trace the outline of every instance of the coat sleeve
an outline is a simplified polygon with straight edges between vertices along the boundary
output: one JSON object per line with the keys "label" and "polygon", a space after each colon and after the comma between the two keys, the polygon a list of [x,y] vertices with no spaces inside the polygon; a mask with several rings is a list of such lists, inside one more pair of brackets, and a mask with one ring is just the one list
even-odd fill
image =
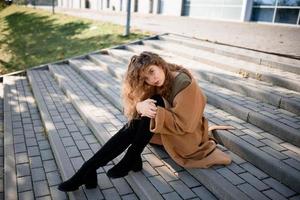
{"label": "coat sleeve", "polygon": [[173,107],[169,108],[158,107],[156,117],[153,119],[151,119],[150,126],[150,130],[155,133],[172,135],[173,134],[184,134],[189,133],[194,131],[201,122],[202,118],[204,109],[206,102],[206,98],[201,90],[197,85],[193,79],[191,84],[183,90],[176,95],[173,102]]}

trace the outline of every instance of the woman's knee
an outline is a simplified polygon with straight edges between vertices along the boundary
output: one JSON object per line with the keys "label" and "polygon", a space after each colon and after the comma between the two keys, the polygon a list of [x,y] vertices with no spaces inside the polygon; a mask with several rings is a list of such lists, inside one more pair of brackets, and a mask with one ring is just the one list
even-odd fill
{"label": "woman's knee", "polygon": [[157,106],[165,107],[164,101],[162,97],[159,95],[154,95],[150,98],[157,101],[156,102],[155,105],[156,103],[156,107]]}

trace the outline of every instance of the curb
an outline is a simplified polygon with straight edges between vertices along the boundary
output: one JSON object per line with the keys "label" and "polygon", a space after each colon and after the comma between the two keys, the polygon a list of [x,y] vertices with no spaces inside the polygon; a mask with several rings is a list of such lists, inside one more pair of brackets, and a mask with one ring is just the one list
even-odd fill
{"label": "curb", "polygon": [[9,79],[10,80],[4,79],[4,192],[4,199],[17,200],[18,198],[17,187],[17,183],[16,164],[14,147],[14,143],[12,127],[12,117],[11,110],[9,102],[10,98],[8,95],[9,95],[10,87],[9,85],[12,81],[12,77],[8,77]]}

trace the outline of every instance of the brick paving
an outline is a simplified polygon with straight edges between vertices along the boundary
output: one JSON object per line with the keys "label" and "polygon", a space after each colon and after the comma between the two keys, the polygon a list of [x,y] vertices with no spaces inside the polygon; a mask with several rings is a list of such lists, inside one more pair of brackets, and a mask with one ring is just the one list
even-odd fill
{"label": "brick paving", "polygon": [[[245,122],[239,119],[234,120],[233,116],[231,116],[230,120],[226,120],[226,115],[222,121],[216,121],[217,124],[229,124],[240,130],[232,132],[248,143],[258,148],[269,155],[275,158],[283,164],[286,164],[290,167],[296,169],[295,173],[299,173],[299,154],[295,152],[299,152],[299,148],[293,145],[290,145],[292,148],[287,149],[279,144],[284,141],[275,136],[271,136],[263,130],[256,127],[250,126],[250,123],[244,126]],[[215,98],[220,99],[221,104],[223,104],[222,109],[224,110],[228,109],[224,105],[224,101],[228,100],[235,105],[239,105],[247,108],[252,109],[252,113],[260,113],[268,120],[274,120],[272,123],[278,125],[278,122],[290,122],[286,125],[294,129],[292,133],[297,133],[299,130],[299,120],[295,114],[286,111],[275,107],[270,105],[229,90],[224,88],[219,87],[206,82],[199,82],[201,86],[204,90],[207,95],[213,93],[213,95],[209,95],[209,99],[213,99]],[[113,50],[115,55],[121,55],[124,60],[128,59],[134,54],[123,50]],[[214,116],[209,116],[208,118],[213,121],[216,119]],[[247,111],[247,115],[243,118],[248,121],[248,116],[247,116],[250,111]],[[271,130],[276,130],[276,128],[272,126]],[[247,127],[251,127],[252,130],[247,128]],[[236,111],[231,112],[234,114]],[[126,65],[123,63],[123,67]],[[96,76],[95,74],[92,76]],[[231,111],[229,108],[229,112]]]}
{"label": "brick paving", "polygon": [[[256,194],[256,192],[258,196],[266,196],[262,192],[266,190],[274,191],[281,190],[277,188],[276,189],[262,182],[262,180],[270,178],[268,175],[263,176],[259,176],[256,174],[265,174],[259,170],[249,163],[245,161],[241,162],[235,161],[232,165],[218,169],[216,171],[228,180],[234,185],[240,186],[240,189],[247,194],[247,192]],[[114,91],[115,94],[111,96],[116,96],[116,94],[120,92],[114,88],[115,79],[111,79],[112,83],[110,84],[107,83],[109,75],[106,75],[102,69],[92,65],[89,61],[82,60],[76,62],[81,64],[79,68],[82,74],[85,74],[85,77],[90,77],[90,80],[97,81],[97,83],[111,87],[110,91]],[[69,80],[77,80],[72,83],[79,84],[73,88],[77,88],[83,85],[81,80],[79,82],[80,76],[67,65],[62,66],[55,66],[50,69],[55,73],[57,77],[64,77],[69,76]],[[156,177],[149,180],[159,188],[161,193],[171,192],[171,187],[164,184],[164,180],[171,180],[175,179],[174,177],[165,173],[162,178]],[[230,115],[211,106],[208,106],[208,113],[212,117],[207,117],[213,119],[217,118],[220,120],[224,117],[226,118],[235,119],[235,117]],[[158,158],[151,162],[153,166],[158,167],[157,171],[159,172],[163,170],[162,164]],[[247,164],[248,168],[243,168],[242,165],[244,165]],[[293,196],[297,193],[294,192],[291,196],[287,196],[288,198]],[[245,128],[246,132],[250,132],[251,130]],[[217,110],[215,116],[212,114]],[[286,188],[286,186],[282,185],[282,188]],[[257,127],[255,131],[259,130]],[[257,175],[261,180],[256,177]],[[251,128],[251,125],[247,126]],[[264,147],[267,144],[263,144]],[[243,133],[244,135],[247,133]],[[245,171],[249,169],[249,171]],[[176,187],[176,185],[172,187]]]}
{"label": "brick paving", "polygon": [[[238,74],[231,73],[221,69],[217,69],[209,65],[198,62],[184,58],[180,56],[173,54],[168,51],[164,51],[153,48],[143,45],[130,45],[126,47],[126,48],[134,52],[123,51],[125,50],[114,49],[109,51],[113,56],[118,55],[118,57],[122,57],[124,60],[124,62],[135,53],[132,52],[138,53],[145,50],[152,51],[157,53],[170,62],[181,64],[191,69],[195,72],[195,75],[202,79],[212,82],[223,87],[225,86],[229,89],[239,90],[237,91],[256,98],[259,98],[263,101],[278,107],[285,107],[292,112],[299,112],[299,107],[300,97],[298,93],[284,88],[273,86],[271,84],[263,82],[253,79],[249,78],[245,79]],[[118,73],[114,72],[119,78],[124,71],[125,71],[124,64],[112,57],[107,55],[94,54],[89,56],[94,62],[100,65],[103,65],[103,61],[111,63],[112,68],[109,68],[110,72],[114,69]],[[277,109],[281,114],[285,114],[289,116],[288,120],[291,120],[291,117],[296,117],[296,115],[287,111],[282,109]],[[293,128],[297,128],[299,126],[295,124]],[[293,118],[292,122],[296,120]],[[223,78],[219,75],[222,74]],[[253,101],[257,101],[254,98]]]}
{"label": "brick paving", "polygon": [[[244,110],[245,114],[243,118],[246,121],[250,112],[257,115],[257,111],[261,115],[263,119],[259,118],[259,120],[263,120],[264,118],[268,120],[274,120],[274,123],[271,124],[269,129],[266,130],[271,131],[276,131],[276,128],[272,127],[275,125],[279,125],[278,122],[284,123],[280,126],[287,126],[288,128],[284,130],[280,129],[280,133],[277,134],[282,137],[287,137],[284,139],[290,139],[283,134],[281,136],[281,132],[291,131],[291,135],[298,135],[296,134],[300,129],[300,118],[294,118],[298,116],[293,113],[289,112],[255,99],[233,91],[202,81],[200,83],[206,92],[206,94],[213,94],[208,96],[213,99],[213,96],[218,96],[218,99],[225,99],[235,104],[250,110]],[[109,50],[115,55],[120,55],[123,59],[128,60],[134,53],[123,50]],[[291,97],[297,98],[295,102],[298,102],[298,94],[294,95],[290,94]],[[123,62],[123,70],[126,65]],[[175,63],[180,63],[180,58],[178,62]],[[211,92],[215,90],[217,92]],[[222,109],[226,109],[224,106]],[[222,105],[224,102],[222,100]],[[293,139],[290,140],[293,142]],[[172,56],[175,57],[175,55]]]}
{"label": "brick paving", "polygon": [[[62,142],[67,153],[67,157],[70,161],[74,170],[75,171],[98,150],[101,146],[91,131],[86,125],[70,102],[67,99],[56,83],[54,79],[50,77],[48,71],[33,71],[33,78],[36,82],[44,98],[45,103],[48,107],[53,123],[59,134],[61,142]],[[90,191],[84,189],[85,194],[84,198],[89,199],[121,199],[125,195],[131,194],[134,195],[132,189],[124,179],[112,182],[106,175],[104,168],[99,168],[98,173],[99,187]],[[104,98],[99,103],[106,102]],[[62,169],[66,171],[71,169]],[[57,123],[53,121],[57,119]]]}
{"label": "brick paving", "polygon": [[4,129],[3,130],[4,124],[4,116],[3,99],[3,85],[1,82],[0,87],[0,199],[4,199],[4,186],[3,188],[4,182],[4,137],[3,133]]}
{"label": "brick paving", "polygon": [[[255,76],[262,75],[258,78],[266,82],[270,81],[267,79],[263,79],[263,76],[268,76],[272,77],[273,76],[283,78],[287,77],[291,80],[300,81],[300,76],[297,74],[282,70],[268,67],[264,67],[263,65],[254,64],[247,61],[240,60],[226,56],[194,48],[184,45],[177,44],[173,42],[158,40],[154,40],[152,41],[144,41],[144,44],[150,45],[164,50],[168,50],[177,54],[182,55],[189,56],[188,58],[207,60],[213,60],[215,64],[220,63],[219,66],[226,65],[224,66],[227,70],[231,69],[227,66],[231,64],[231,68],[242,69],[249,72],[253,72]],[[258,75],[256,74],[254,73],[258,73]]]}
{"label": "brick paving", "polygon": [[[233,73],[219,68],[213,67],[204,63],[185,58],[181,55],[177,55],[169,51],[165,51],[154,48],[149,46],[143,45],[129,45],[125,48],[135,53],[139,53],[142,51],[151,51],[157,53],[170,62],[180,64],[185,66],[195,71],[195,75],[199,76],[203,79],[214,83],[218,85],[223,86],[230,87],[236,90],[239,88],[245,88],[248,91],[253,91],[246,94],[256,98],[261,98],[263,101],[278,107],[283,107],[292,111],[290,112],[294,112],[293,105],[299,105],[300,101],[300,97],[298,93],[281,87],[275,86],[269,83],[264,82],[254,79],[250,78],[244,79],[241,74]],[[104,61],[110,63],[114,66],[114,69],[118,68],[115,73],[120,77],[120,73],[124,72],[124,64],[112,57],[105,55],[94,54],[89,56],[95,63],[102,64],[106,64],[102,62]],[[126,63],[126,58],[127,58],[133,55],[133,53],[123,53],[123,50],[114,49],[109,51],[116,55],[122,55]],[[166,35],[168,36],[163,36],[163,38],[169,38],[173,35]],[[284,104],[290,104],[292,100],[292,105],[287,106]],[[286,113],[286,110],[280,110],[281,112]],[[238,91],[241,93],[244,91],[241,89]],[[184,39],[183,37],[179,37],[177,38]],[[261,92],[261,95],[256,94]],[[199,44],[197,47],[200,48]],[[220,76],[221,73],[223,77]]]}
{"label": "brick paving", "polygon": [[[192,187],[196,186],[201,187],[201,185],[196,179],[188,180],[180,180],[180,176],[177,175],[178,172],[173,170],[179,169],[182,171],[184,170],[178,166],[174,169],[167,167],[163,160],[169,160],[170,158],[167,154],[153,148],[149,147],[143,152],[144,167],[143,171],[148,180],[161,195],[171,195],[168,193],[176,194],[180,196],[184,199],[194,197],[196,197],[195,193],[191,190],[192,188],[188,187],[185,182],[193,181]],[[96,110],[96,108],[91,108],[93,104],[96,106],[100,104],[96,100],[99,96],[95,90],[95,89],[84,80],[74,71],[69,66],[65,65],[64,67],[58,66],[51,66],[51,71],[58,77],[64,77],[65,84],[62,80],[62,82],[68,89],[73,94],[75,99],[82,99],[87,102],[84,104],[88,104],[92,110]],[[120,111],[114,109],[113,111],[114,115],[119,116],[115,119],[113,115],[110,115],[110,120],[118,122],[118,126],[114,125],[114,127],[120,128],[120,124],[124,122],[117,120],[120,118],[125,119]],[[117,129],[111,129],[110,134],[114,134]],[[163,153],[163,158],[161,161],[161,157],[157,157]],[[102,106],[102,112],[107,109],[107,105],[104,109]],[[108,82],[109,80],[109,76],[106,76]],[[101,117],[98,113],[96,117]],[[210,193],[209,196],[215,196]],[[91,74],[95,74],[92,71]],[[209,190],[203,190],[207,192]],[[109,124],[108,120],[106,123]]]}
{"label": "brick paving", "polygon": [[40,198],[51,199],[67,199],[66,195],[57,191],[56,187],[61,181],[60,173],[57,166],[51,149],[41,121],[39,111],[36,105],[28,84],[26,77],[5,77],[5,83],[7,88],[9,86],[8,93],[11,116],[11,124],[5,124],[5,126],[12,126],[12,132],[13,146],[15,154],[15,164],[16,170],[15,174],[16,180],[16,187],[17,193],[20,199],[36,199]]}

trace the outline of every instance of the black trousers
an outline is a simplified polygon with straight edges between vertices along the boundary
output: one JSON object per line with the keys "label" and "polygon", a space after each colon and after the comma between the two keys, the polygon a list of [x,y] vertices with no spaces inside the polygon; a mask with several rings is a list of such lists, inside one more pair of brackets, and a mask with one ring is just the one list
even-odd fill
{"label": "black trousers", "polygon": [[[79,171],[85,172],[85,174],[89,176],[91,175],[95,175],[96,171],[99,167],[105,166],[108,162],[114,159],[128,148],[128,152],[131,148],[132,149],[140,154],[141,154],[143,150],[152,138],[153,134],[150,130],[150,118],[146,117],[140,117],[142,118],[132,120],[131,122],[126,124],[99,149],[89,160],[85,162]],[[156,105],[163,107],[165,106],[162,97],[158,95],[154,95],[154,96],[150,98],[156,100]]]}

